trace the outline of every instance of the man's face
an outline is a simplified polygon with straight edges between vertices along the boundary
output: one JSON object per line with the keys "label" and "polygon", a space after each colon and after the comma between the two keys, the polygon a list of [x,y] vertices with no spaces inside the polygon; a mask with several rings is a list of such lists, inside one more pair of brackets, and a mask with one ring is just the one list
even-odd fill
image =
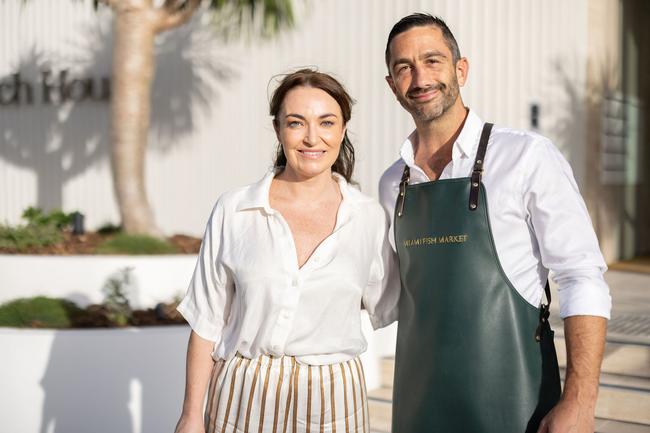
{"label": "man's face", "polygon": [[396,36],[391,42],[390,47],[389,74],[386,79],[393,92],[400,103],[413,117],[416,122],[430,122],[439,118],[459,100],[459,87],[464,85],[468,67],[466,59],[461,59],[454,65],[451,52],[445,41],[441,30],[433,26],[422,26],[413,28]]}

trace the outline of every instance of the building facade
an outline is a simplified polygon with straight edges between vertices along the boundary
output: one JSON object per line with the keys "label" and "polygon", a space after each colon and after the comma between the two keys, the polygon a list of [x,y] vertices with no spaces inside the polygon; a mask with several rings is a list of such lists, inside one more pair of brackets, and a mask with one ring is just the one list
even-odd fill
{"label": "building facade", "polygon": [[[157,221],[166,234],[181,233],[200,235],[213,203],[223,191],[258,180],[271,165],[276,143],[268,111],[268,99],[278,75],[305,66],[315,66],[340,78],[356,100],[349,129],[357,150],[358,162],[355,177],[363,191],[376,196],[376,184],[384,168],[398,158],[399,147],[414,125],[395,100],[384,80],[386,73],[383,56],[387,34],[396,20],[414,11],[427,11],[446,19],[470,64],[469,81],[461,91],[466,104],[486,120],[518,128],[535,129],[551,138],[571,162],[608,262],[650,253],[650,182],[645,172],[650,166],[650,152],[644,128],[648,115],[645,106],[650,90],[648,77],[650,5],[642,0],[552,0],[541,2],[526,0],[419,0],[330,0],[326,2],[297,2],[297,26],[270,39],[225,40],[206,13],[198,13],[192,22],[158,39],[147,167],[147,190]],[[110,10],[93,10],[91,1],[24,2],[13,0],[0,2],[0,222],[18,224],[22,210],[31,205],[83,212],[90,228],[119,221],[112,188],[109,155],[109,112],[112,35]]]}

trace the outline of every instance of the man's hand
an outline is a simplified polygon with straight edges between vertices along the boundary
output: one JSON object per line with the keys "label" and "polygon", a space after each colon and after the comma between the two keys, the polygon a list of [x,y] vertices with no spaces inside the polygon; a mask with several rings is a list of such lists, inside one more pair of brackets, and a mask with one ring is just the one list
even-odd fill
{"label": "man's hand", "polygon": [[564,388],[562,397],[558,404],[550,411],[540,424],[538,433],[594,433],[595,406],[598,392],[600,369],[603,356],[607,322],[605,318],[593,316],[573,316],[565,319],[564,325],[567,354],[567,367]]}
{"label": "man's hand", "polygon": [[538,433],[594,433],[594,406],[588,407],[582,407],[577,401],[561,400],[547,415],[542,421],[539,426]]}

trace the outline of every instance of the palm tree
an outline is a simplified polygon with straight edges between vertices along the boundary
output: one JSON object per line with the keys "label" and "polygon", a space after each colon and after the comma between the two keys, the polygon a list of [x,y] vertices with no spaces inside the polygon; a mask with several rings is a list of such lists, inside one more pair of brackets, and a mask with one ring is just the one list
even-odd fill
{"label": "palm tree", "polygon": [[209,0],[202,6],[203,0],[164,0],[161,6],[154,6],[154,0],[94,0],[96,5],[102,3],[110,7],[114,14],[114,40],[112,73],[113,81],[111,111],[111,160],[114,186],[123,228],[128,233],[160,236],[161,232],[155,222],[147,197],[144,180],[145,160],[150,114],[150,104],[151,86],[155,71],[154,40],[157,34],[182,26],[203,6],[215,13],[235,19],[240,29],[245,28],[250,31],[258,31],[263,35],[271,35],[281,28],[291,26],[293,22],[292,0]]}

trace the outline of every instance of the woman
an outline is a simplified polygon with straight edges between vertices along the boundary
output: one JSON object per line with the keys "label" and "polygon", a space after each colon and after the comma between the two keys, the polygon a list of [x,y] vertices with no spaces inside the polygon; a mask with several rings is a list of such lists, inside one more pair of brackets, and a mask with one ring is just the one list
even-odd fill
{"label": "woman", "polygon": [[[387,238],[388,219],[379,204],[349,185],[354,165],[354,150],[345,130],[351,114],[352,100],[340,83],[329,75],[306,69],[285,76],[271,98],[270,111],[279,144],[274,168],[259,182],[221,195],[210,217],[196,268],[188,293],[178,308],[192,328],[188,347],[185,400],[176,433],[287,432],[369,432],[364,375],[358,355],[367,348],[360,324],[360,308],[366,308],[375,329],[396,320],[399,283],[394,255]],[[208,396],[204,416],[202,407],[207,388]]]}

